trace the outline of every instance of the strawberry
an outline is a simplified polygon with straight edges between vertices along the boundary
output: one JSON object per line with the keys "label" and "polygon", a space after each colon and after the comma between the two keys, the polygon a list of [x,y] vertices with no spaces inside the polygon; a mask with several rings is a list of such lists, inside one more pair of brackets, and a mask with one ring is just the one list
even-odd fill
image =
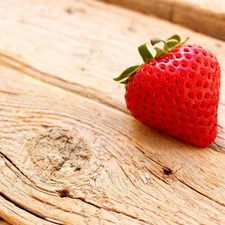
{"label": "strawberry", "polygon": [[201,147],[205,147],[211,144],[215,140],[217,133],[217,113],[219,100],[220,84],[220,67],[217,58],[208,50],[193,44],[186,44],[187,39],[182,43],[178,35],[174,35],[165,41],[158,38],[151,39],[150,42],[153,46],[161,42],[164,48],[155,47],[156,53],[155,57],[152,56],[146,44],[139,46],[138,50],[144,62],[143,64],[130,67],[122,72],[120,76],[113,79],[125,85],[126,89],[125,98],[128,109],[135,118],[151,128],[158,130],[185,142]]}

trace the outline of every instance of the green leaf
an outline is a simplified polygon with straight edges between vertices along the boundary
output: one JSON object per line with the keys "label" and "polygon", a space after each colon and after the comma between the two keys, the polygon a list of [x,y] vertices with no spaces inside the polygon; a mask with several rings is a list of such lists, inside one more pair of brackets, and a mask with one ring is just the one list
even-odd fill
{"label": "green leaf", "polygon": [[154,45],[159,43],[162,42],[164,43],[163,50],[167,51],[168,47],[167,42],[159,38],[153,38],[151,39],[150,40],[151,43],[154,47]]}
{"label": "green leaf", "polygon": [[[185,38],[187,39],[183,42],[181,42],[181,39],[179,35],[176,34],[172,36],[165,41],[159,38],[154,38],[150,39],[150,42],[153,46],[161,42],[163,43],[163,48],[155,47],[154,48],[156,52],[155,57],[153,57],[151,53],[147,47],[147,43],[144,44],[138,47],[138,50],[144,62],[147,62],[155,58],[159,58],[167,54],[170,50],[176,46],[182,45],[190,38]],[[137,65],[130,67],[125,70],[116,78],[114,78],[114,80],[126,85],[124,86],[127,87],[127,85],[130,79],[134,74],[140,67],[142,65]]]}
{"label": "green leaf", "polygon": [[125,84],[125,86],[128,82],[128,77],[127,79],[120,82],[118,83],[122,84]]}
{"label": "green leaf", "polygon": [[186,43],[189,39],[189,37],[188,37],[182,42],[181,43],[182,45]]}
{"label": "green leaf", "polygon": [[167,43],[167,50],[168,50],[178,45],[180,45],[178,44],[180,43],[175,40],[169,40]]}
{"label": "green leaf", "polygon": [[178,42],[179,44],[181,41],[181,39],[179,35],[176,34],[167,39],[167,41],[172,40],[174,40]]}
{"label": "green leaf", "polygon": [[158,43],[163,42],[163,40],[159,38],[152,38],[151,40],[150,38],[150,42],[153,46],[154,45]]}
{"label": "green leaf", "polygon": [[132,66],[123,71],[118,77],[113,79],[113,80],[118,81],[122,81],[122,83],[124,79],[126,80],[128,78],[134,73],[136,72],[136,71],[140,66],[138,65],[134,65],[136,66]]}
{"label": "green leaf", "polygon": [[150,51],[148,50],[147,45],[148,44],[144,44],[140,46],[139,45],[138,50],[139,52],[144,62],[145,62],[149,61],[153,59],[153,57]]}
{"label": "green leaf", "polygon": [[157,51],[156,52],[155,58],[158,58],[163,56],[167,54],[168,52],[164,50],[157,47],[153,48]]}

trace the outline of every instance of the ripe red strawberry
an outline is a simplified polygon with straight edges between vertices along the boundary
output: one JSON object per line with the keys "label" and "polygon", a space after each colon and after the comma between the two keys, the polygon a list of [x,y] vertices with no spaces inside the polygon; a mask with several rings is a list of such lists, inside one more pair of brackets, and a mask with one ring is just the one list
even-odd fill
{"label": "ripe red strawberry", "polygon": [[179,35],[175,35],[165,41],[157,38],[151,39],[151,44],[154,45],[160,42],[164,44],[163,49],[155,47],[156,53],[155,59],[151,54],[146,45],[141,45],[138,49],[144,61],[142,65],[133,66],[127,69],[118,77],[114,79],[126,85],[126,89],[125,98],[128,109],[135,118],[148,126],[191,144],[202,147],[208,146],[215,140],[217,133],[217,112],[219,99],[220,79],[220,66],[215,56],[208,50],[193,44],[185,44],[186,41],[181,43]]}

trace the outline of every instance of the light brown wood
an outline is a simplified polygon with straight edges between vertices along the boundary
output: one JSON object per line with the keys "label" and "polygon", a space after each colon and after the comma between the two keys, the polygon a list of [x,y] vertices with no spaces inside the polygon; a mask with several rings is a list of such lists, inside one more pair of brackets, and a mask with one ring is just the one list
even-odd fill
{"label": "light brown wood", "polygon": [[0,225],[11,225],[5,221],[0,221]]}
{"label": "light brown wood", "polygon": [[221,0],[200,0],[202,1],[196,0],[141,0],[138,1],[134,0],[100,0],[108,3],[115,4],[127,8],[148,14],[156,15],[156,16],[173,22],[182,25],[191,29],[222,40],[225,40],[225,2]]}
{"label": "light brown wood", "polygon": [[13,9],[10,1],[2,0],[0,4],[0,16],[1,20],[0,33],[0,145],[0,169],[1,173],[0,186],[0,217],[12,224],[47,224],[72,224],[77,225],[92,224],[101,225],[200,224],[212,225],[225,223],[225,180],[224,129],[225,125],[224,114],[224,87],[222,78],[221,99],[219,109],[219,134],[214,144],[208,148],[202,149],[187,145],[144,126],[134,119],[126,109],[123,96],[124,88],[111,79],[116,76],[127,66],[141,62],[136,49],[138,45],[155,36],[167,37],[171,35],[171,31],[178,32],[184,37],[191,36],[190,42],[196,43],[212,50],[220,60],[223,79],[225,70],[224,55],[225,43],[221,41],[201,35],[159,19],[95,1],[86,0],[78,1],[71,0],[59,1],[49,0],[15,1]]}

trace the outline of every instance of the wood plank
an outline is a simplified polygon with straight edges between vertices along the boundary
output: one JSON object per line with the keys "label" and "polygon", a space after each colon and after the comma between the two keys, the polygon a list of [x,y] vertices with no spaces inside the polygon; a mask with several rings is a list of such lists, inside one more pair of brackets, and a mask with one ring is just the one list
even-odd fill
{"label": "wood plank", "polygon": [[[221,65],[222,74],[224,74],[225,66],[223,62],[225,49],[224,42],[191,31],[156,18],[147,16],[105,4],[98,4],[97,2],[77,3],[75,5],[70,1],[66,1],[59,6],[54,7],[54,0],[52,4],[43,2],[37,9],[33,9],[28,2],[19,12],[20,7],[20,3],[15,3],[18,9],[18,13],[8,15],[7,13],[10,9],[9,5],[3,5],[1,15],[4,22],[1,27],[3,32],[0,48],[4,49],[4,55],[1,56],[2,61],[27,73],[33,77],[54,85],[59,86],[88,97],[93,98],[104,103],[125,111],[123,95],[124,95],[124,89],[110,80],[117,75],[125,68],[142,62],[137,52],[137,46],[141,43],[143,43],[151,37],[158,36],[165,38],[171,35],[171,29],[181,33],[184,38],[188,36],[191,37],[189,43],[195,43],[212,50],[217,57]],[[219,119],[220,129],[215,148],[222,151],[224,144],[224,134],[223,127],[225,127],[224,114],[225,111],[223,103],[225,100],[223,96],[225,87],[221,84],[221,101],[219,107]],[[54,56],[54,60],[46,64],[46,58]],[[51,11],[52,18],[49,20],[48,8],[52,6]],[[92,14],[100,16],[91,19]],[[18,36],[23,41],[18,44]],[[151,28],[147,23],[151,19]],[[121,19],[124,23],[118,23]],[[76,74],[83,74],[77,77]],[[59,19],[57,15],[62,15]],[[98,26],[102,28],[100,32]],[[101,12],[106,10],[108,13]],[[62,27],[59,32],[59,26]],[[83,23],[79,23],[82,19]],[[19,21],[23,18],[22,22]]]}
{"label": "wood plank", "polygon": [[223,40],[225,40],[225,2],[221,0],[216,0],[212,1],[208,0],[200,0],[202,1],[194,0],[156,0],[158,1],[141,0],[137,1],[133,0],[100,0],[112,4],[116,4],[123,7],[147,14],[157,15],[156,16],[170,21],[184,26],[201,33]]}
{"label": "wood plank", "polygon": [[0,225],[11,225],[5,221],[0,221]]}
{"label": "wood plank", "polygon": [[[2,172],[0,182],[0,217],[12,224],[123,224],[135,225],[154,224],[224,224],[225,200],[224,196],[225,176],[221,171],[225,170],[224,139],[224,87],[221,85],[221,99],[219,111],[220,130],[216,143],[209,148],[201,149],[190,146],[148,128],[133,119],[125,108],[123,96],[124,88],[111,80],[125,67],[140,62],[136,49],[137,45],[148,40],[150,36],[159,36],[166,37],[171,34],[170,30],[179,31],[184,37],[191,36],[191,41],[213,50],[221,63],[222,74],[224,77],[225,66],[223,59],[225,46],[224,42],[204,36],[162,20],[113,6],[93,1],[51,1],[47,0],[14,2],[15,10],[10,14],[11,5],[10,1],[3,0],[0,4],[1,25],[0,30],[0,114],[1,118],[0,129],[0,168]],[[167,168],[174,173],[167,174]],[[150,19],[152,26],[147,26]]]}

